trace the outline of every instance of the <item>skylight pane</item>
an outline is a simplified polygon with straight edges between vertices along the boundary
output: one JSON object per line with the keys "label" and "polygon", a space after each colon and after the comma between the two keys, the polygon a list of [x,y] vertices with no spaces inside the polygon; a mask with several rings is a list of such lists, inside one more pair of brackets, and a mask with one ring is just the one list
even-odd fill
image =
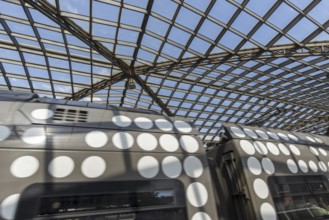
{"label": "skylight pane", "polygon": [[124,41],[135,43],[136,43],[138,38],[139,32],[128,30],[123,28],[119,28],[118,39]]}
{"label": "skylight pane", "polygon": [[234,22],[233,21],[232,27],[244,34],[247,35],[254,27],[257,24],[258,20],[251,16],[246,13],[247,12],[242,11]]}
{"label": "skylight pane", "polygon": [[329,7],[329,1],[320,1],[309,13],[309,15],[315,19],[315,20],[321,24],[323,24],[329,20],[329,15],[328,11]]}
{"label": "skylight pane", "polygon": [[88,16],[90,10],[89,1],[85,1],[69,0],[60,0],[59,2],[61,10],[76,14],[79,14]]}
{"label": "skylight pane", "polygon": [[92,29],[94,37],[95,36],[97,36],[109,39],[114,39],[115,37],[116,32],[116,28],[108,25],[104,25],[96,23],[93,23],[93,29]]}
{"label": "skylight pane", "polygon": [[119,7],[113,5],[100,2],[96,1],[94,1],[93,4],[93,17],[102,19],[110,21],[117,22],[118,21],[119,11]]}
{"label": "skylight pane", "polygon": [[173,41],[179,43],[183,45],[185,45],[191,36],[190,34],[186,32],[181,30],[181,29],[175,27],[174,26],[171,30],[169,35],[168,38]]}
{"label": "skylight pane", "polygon": [[0,1],[0,14],[8,15],[19,18],[26,19],[28,19],[27,18],[23,9],[21,6],[7,2],[3,1]]}
{"label": "skylight pane", "polygon": [[124,9],[122,11],[121,18],[121,22],[124,24],[130,25],[132,26],[141,27],[143,20],[144,16],[143,14],[132,10]]}
{"label": "skylight pane", "polygon": [[210,38],[212,40],[216,40],[220,32],[223,28],[215,23],[207,19],[206,18],[202,25],[199,31],[199,33],[206,37]]}
{"label": "skylight pane", "polygon": [[236,7],[232,5],[232,4],[225,0],[218,0],[212,8],[212,9],[209,14],[216,19],[226,24],[230,19],[236,10]]}
{"label": "skylight pane", "polygon": [[265,46],[266,45],[274,38],[277,33],[276,31],[275,31],[267,25],[265,24],[264,23],[252,37],[255,40]]}
{"label": "skylight pane", "polygon": [[196,27],[201,17],[201,16],[183,7],[180,10],[178,15],[176,19],[176,22],[192,30],[194,30]]}
{"label": "skylight pane", "polygon": [[13,32],[25,35],[34,36],[35,36],[33,30],[30,25],[27,25],[15,22],[9,21],[6,22],[12,32]]}
{"label": "skylight pane", "polygon": [[274,4],[277,1],[275,0],[270,0],[262,1],[260,5],[260,3],[259,0],[250,0],[247,5],[246,7],[253,12],[262,17],[265,15]]}
{"label": "skylight pane", "polygon": [[301,19],[288,33],[293,37],[299,41],[301,41],[303,40],[310,34],[314,31],[315,31],[317,27],[310,21],[305,17]]}
{"label": "skylight pane", "polygon": [[[161,36],[165,36],[165,35],[167,32],[169,26],[170,25],[158,19],[151,16],[150,16],[148,21],[146,29]],[[159,2],[161,1],[157,1],[155,2]]]}
{"label": "skylight pane", "polygon": [[158,0],[153,2],[152,11],[156,12],[156,13],[161,15],[169,19],[172,19],[177,7],[177,4],[172,1]]}
{"label": "skylight pane", "polygon": [[237,45],[241,42],[242,38],[239,36],[230,31],[227,31],[223,37],[221,38],[220,43],[221,44],[226,47],[232,50],[234,50]]}
{"label": "skylight pane", "polygon": [[285,3],[283,2],[277,9],[270,17],[268,20],[273,24],[279,28],[282,29],[292,21],[299,13]]}

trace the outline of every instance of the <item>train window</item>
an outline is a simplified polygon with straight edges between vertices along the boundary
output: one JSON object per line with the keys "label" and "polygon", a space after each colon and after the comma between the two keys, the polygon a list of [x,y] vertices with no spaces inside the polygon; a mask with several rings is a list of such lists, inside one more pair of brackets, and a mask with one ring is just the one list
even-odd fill
{"label": "train window", "polygon": [[143,219],[185,219],[187,215],[183,185],[177,180],[152,180],[150,181],[129,181],[107,182],[77,183],[34,184],[28,187],[22,194],[17,210],[16,219],[30,218],[37,219],[73,219],[77,220],[90,219],[128,219],[132,220]]}
{"label": "train window", "polygon": [[273,200],[275,204],[279,219],[282,220],[311,219],[329,219],[329,184],[327,178],[321,175],[317,175],[311,176],[273,176],[269,177],[268,182]]}

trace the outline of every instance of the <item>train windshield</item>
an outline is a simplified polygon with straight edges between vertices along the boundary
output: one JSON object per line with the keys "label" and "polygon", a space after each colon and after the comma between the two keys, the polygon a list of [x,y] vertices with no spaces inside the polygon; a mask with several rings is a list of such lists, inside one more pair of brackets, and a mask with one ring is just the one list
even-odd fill
{"label": "train windshield", "polygon": [[324,176],[318,175],[313,176],[275,176],[269,177],[268,181],[272,197],[275,204],[279,219],[281,220],[314,219],[329,219],[329,187],[328,180]]}
{"label": "train windshield", "polygon": [[107,182],[71,183],[34,184],[27,188],[22,195],[18,208],[16,218],[21,219],[29,218],[27,219],[72,219],[76,220],[93,219],[137,220],[142,219],[154,219],[161,220],[176,219],[178,220],[186,218],[186,206],[183,186],[178,180],[152,180],[150,181],[129,181]]}

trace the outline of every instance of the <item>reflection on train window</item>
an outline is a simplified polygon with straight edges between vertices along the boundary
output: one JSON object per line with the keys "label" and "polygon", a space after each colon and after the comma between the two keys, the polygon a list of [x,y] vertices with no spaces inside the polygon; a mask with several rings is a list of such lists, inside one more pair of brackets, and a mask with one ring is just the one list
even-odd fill
{"label": "reflection on train window", "polygon": [[183,184],[177,180],[153,180],[151,181],[130,181],[108,182],[78,183],[35,184],[32,185],[25,190],[23,194],[17,210],[18,219],[23,219],[27,217],[32,219],[72,219],[76,220],[93,219],[110,219],[123,220],[155,219],[159,220],[178,219],[186,219],[186,208]]}
{"label": "reflection on train window", "polygon": [[324,176],[318,175],[313,176],[273,176],[269,177],[268,181],[272,197],[275,204],[279,219],[281,220],[318,219],[329,219],[329,187],[328,180]]}

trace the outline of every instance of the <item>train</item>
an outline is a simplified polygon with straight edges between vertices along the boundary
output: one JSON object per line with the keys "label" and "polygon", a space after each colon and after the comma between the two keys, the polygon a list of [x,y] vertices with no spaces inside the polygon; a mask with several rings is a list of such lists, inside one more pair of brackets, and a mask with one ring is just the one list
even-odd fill
{"label": "train", "polygon": [[268,220],[311,219],[329,219],[328,147],[329,137],[311,134],[223,123],[225,131],[221,136],[220,141],[204,147],[198,131],[189,121],[181,117],[169,117],[156,112],[139,109],[120,108],[113,106],[43,97],[30,93],[7,91],[0,91],[0,219],[65,219],[80,220],[91,219],[128,220],[171,219],[175,220],[258,219]]}

